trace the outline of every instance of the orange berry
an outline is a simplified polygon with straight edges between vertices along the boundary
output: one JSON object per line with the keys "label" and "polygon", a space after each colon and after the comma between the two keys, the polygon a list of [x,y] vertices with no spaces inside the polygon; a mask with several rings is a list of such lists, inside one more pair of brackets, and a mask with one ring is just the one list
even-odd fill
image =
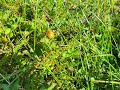
{"label": "orange berry", "polygon": [[54,32],[52,30],[48,30],[46,33],[46,36],[50,39],[54,38]]}

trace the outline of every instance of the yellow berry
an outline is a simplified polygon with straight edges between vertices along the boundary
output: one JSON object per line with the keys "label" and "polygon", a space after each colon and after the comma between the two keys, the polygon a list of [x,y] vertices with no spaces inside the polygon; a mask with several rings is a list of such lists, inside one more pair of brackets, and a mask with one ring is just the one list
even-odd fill
{"label": "yellow berry", "polygon": [[46,33],[46,36],[50,39],[54,38],[54,32],[52,30],[48,30]]}

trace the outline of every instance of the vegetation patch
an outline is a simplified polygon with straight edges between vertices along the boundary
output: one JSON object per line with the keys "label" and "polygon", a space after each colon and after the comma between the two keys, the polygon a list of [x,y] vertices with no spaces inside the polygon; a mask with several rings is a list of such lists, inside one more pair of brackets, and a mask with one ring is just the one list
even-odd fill
{"label": "vegetation patch", "polygon": [[62,0],[14,0],[0,0],[0,90],[73,90],[119,90],[120,88],[120,27],[120,4],[119,0]]}

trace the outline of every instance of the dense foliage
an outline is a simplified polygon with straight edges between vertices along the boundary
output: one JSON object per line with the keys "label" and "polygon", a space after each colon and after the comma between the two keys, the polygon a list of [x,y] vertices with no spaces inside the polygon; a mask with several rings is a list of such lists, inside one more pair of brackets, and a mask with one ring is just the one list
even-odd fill
{"label": "dense foliage", "polygon": [[120,4],[119,0],[0,0],[0,89],[5,90],[67,90],[120,90],[120,28]]}

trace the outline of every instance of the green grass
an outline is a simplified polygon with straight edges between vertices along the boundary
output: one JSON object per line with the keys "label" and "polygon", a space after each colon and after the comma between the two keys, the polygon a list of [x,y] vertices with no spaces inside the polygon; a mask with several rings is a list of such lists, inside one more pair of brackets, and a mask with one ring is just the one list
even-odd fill
{"label": "green grass", "polygon": [[[0,89],[3,90],[120,90],[120,32],[120,4],[119,0],[23,0],[7,0],[0,0]],[[50,39],[46,36],[46,32],[50,29],[55,33],[55,38]]]}

